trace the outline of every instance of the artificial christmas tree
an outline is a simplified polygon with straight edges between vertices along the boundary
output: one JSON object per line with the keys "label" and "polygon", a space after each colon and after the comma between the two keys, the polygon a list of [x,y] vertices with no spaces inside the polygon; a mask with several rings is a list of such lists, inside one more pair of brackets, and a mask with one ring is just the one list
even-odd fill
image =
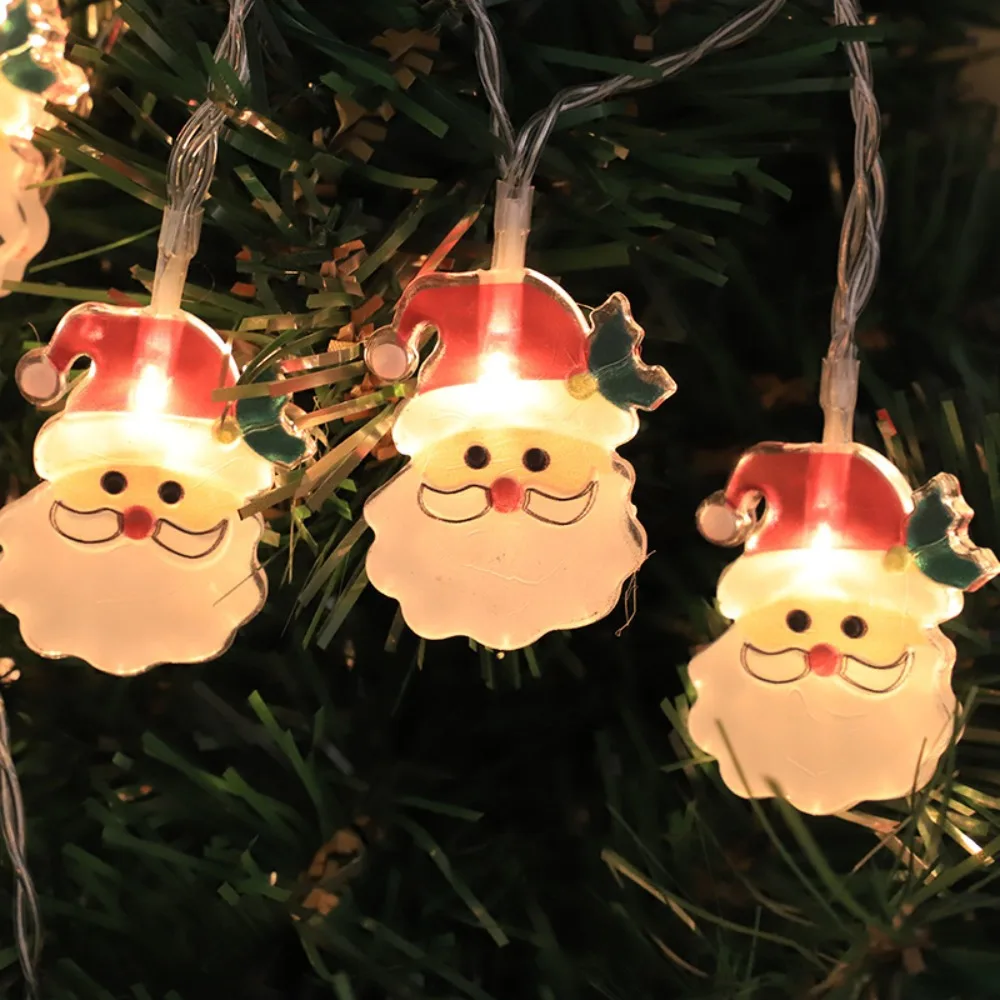
{"label": "artificial christmas tree", "polygon": [[[11,736],[25,801],[28,851],[46,929],[40,975],[46,998],[509,997],[991,997],[997,979],[994,859],[1000,850],[994,586],[968,594],[962,616],[941,626],[958,651],[952,686],[966,727],[917,796],[809,818],[782,801],[747,801],[731,794],[687,733],[687,663],[726,629],[714,593],[726,557],[697,536],[691,519],[702,498],[723,487],[738,456],[759,441],[806,441],[820,436],[817,396],[853,142],[844,39],[872,45],[889,190],[881,281],[857,334],[864,361],[855,437],[888,456],[913,488],[944,471],[960,476],[979,546],[1000,542],[996,360],[997,185],[991,112],[959,99],[963,58],[941,58],[1000,13],[991,3],[881,0],[864,28],[833,29],[831,4],[790,0],[744,45],[709,54],[668,81],[563,116],[538,163],[528,267],[555,278],[573,301],[592,308],[622,290],[644,332],[643,362],[667,368],[682,389],[623,446],[650,552],[625,603],[601,622],[498,655],[464,639],[422,642],[367,580],[364,503],[404,467],[388,434],[408,390],[368,376],[362,350],[421,270],[466,273],[488,265],[498,140],[477,74],[475,23],[464,3],[385,0],[362,4],[259,0],[247,16],[248,84],[212,71],[224,123],[199,254],[182,289],[182,307],[231,342],[241,375],[216,401],[243,412],[243,433],[271,433],[281,420],[322,437],[316,459],[243,507],[266,522],[259,553],[271,585],[269,601],[219,661],[124,679],[31,654],[10,615],[2,622]],[[2,301],[2,462],[10,500],[36,487],[30,452],[41,421],[12,379],[23,351],[45,345],[69,305],[90,300],[133,309],[149,302],[170,144],[205,93],[206,58],[226,24],[222,2],[131,0],[93,7],[115,25],[93,44],[84,9],[71,9],[70,57],[93,72],[91,117],[50,108],[61,124],[35,140],[69,164],[55,191],[48,247]],[[524,123],[562,87],[604,81],[649,59],[689,50],[754,6],[742,0],[612,3],[600,0],[493,3],[511,120]],[[0,869],[0,994],[20,995],[10,869]]]}

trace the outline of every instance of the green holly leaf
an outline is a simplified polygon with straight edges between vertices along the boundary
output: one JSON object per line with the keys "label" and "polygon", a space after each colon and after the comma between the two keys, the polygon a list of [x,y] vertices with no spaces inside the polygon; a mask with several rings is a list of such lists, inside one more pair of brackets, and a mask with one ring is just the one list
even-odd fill
{"label": "green holly leaf", "polygon": [[29,5],[25,0],[8,8],[6,18],[0,26],[0,71],[16,88],[36,94],[43,94],[57,79],[56,74],[35,62],[30,40],[33,28],[29,12]]}
{"label": "green holly leaf", "polygon": [[979,580],[981,569],[974,561],[962,557],[955,553],[947,539],[942,539],[933,544],[914,552],[914,561],[925,575],[936,582],[962,590],[967,590]]}
{"label": "green holly leaf", "polygon": [[939,489],[930,489],[917,502],[907,524],[907,545],[912,552],[945,539],[955,523],[955,512],[946,504]]}
{"label": "green holly leaf", "polygon": [[595,330],[590,340],[589,371],[596,380],[601,394],[620,409],[654,409],[676,391],[676,384],[663,367],[645,365],[640,359],[639,346],[645,333],[632,317],[628,301],[621,293],[615,293],[590,317]]}
{"label": "green holly leaf", "polygon": [[907,546],[921,571],[936,582],[963,590],[975,589],[1000,572],[1000,566],[991,550],[979,548],[970,540],[968,528],[974,513],[963,498],[958,479],[942,472],[914,494],[915,507],[907,523]]}
{"label": "green holly leaf", "polygon": [[289,401],[288,396],[251,398],[238,401],[236,405],[236,419],[246,443],[259,455],[279,465],[292,468],[305,457],[308,447],[304,438],[290,431],[283,417],[284,410]]}

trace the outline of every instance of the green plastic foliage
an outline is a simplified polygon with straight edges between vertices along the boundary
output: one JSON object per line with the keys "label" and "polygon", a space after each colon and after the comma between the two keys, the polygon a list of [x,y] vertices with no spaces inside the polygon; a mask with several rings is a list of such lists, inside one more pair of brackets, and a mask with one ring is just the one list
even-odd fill
{"label": "green plastic foliage", "polygon": [[[323,475],[307,498],[295,476],[266,510],[270,603],[221,660],[124,681],[28,655],[9,620],[0,618],[0,654],[14,658],[22,679],[6,689],[46,927],[45,1000],[272,1000],[455,1000],[709,1000],[984,998],[995,995],[1000,817],[1000,703],[995,590],[975,592],[947,634],[958,645],[964,736],[924,796],[817,821],[725,794],[711,765],[685,744],[683,663],[726,625],[710,602],[726,557],[701,543],[690,515],[748,445],[767,439],[806,441],[818,435],[817,377],[826,342],[843,192],[851,185],[846,63],[825,4],[791,0],[760,39],[707,59],[672,83],[580,112],[562,122],[540,164],[528,258],[591,307],[625,291],[645,332],[644,356],[679,379],[677,399],[647,419],[627,451],[651,551],[631,601],[602,624],[501,658],[462,642],[416,642],[389,603],[365,588],[363,500],[398,468],[383,439],[401,395],[361,385],[359,333],[387,321],[405,283],[459,222],[479,216],[442,265],[463,271],[488,261],[496,143],[476,75],[473,36],[461,2],[267,0],[250,12],[248,98],[224,129],[199,251],[185,286],[185,307],[208,320],[250,361],[242,385],[276,382],[289,358],[311,357],[309,370],[339,373],[295,401],[341,414],[318,427]],[[944,468],[960,477],[978,543],[1000,548],[1000,355],[994,330],[1000,206],[990,115],[956,101],[961,58],[941,58],[973,25],[1000,22],[995,0],[887,0],[866,10],[885,129],[890,209],[877,298],[862,323],[863,378],[857,437],[877,446],[876,410],[888,411],[885,447],[916,487]],[[73,58],[94,70],[95,111],[36,140],[68,163],[50,207],[54,233],[39,270],[0,308],[0,379],[76,300],[149,301],[169,142],[204,91],[226,4],[186,0],[124,0],[119,41],[107,50],[85,37],[84,5],[75,5]],[[520,124],[561,88],[694,43],[749,6],[749,0],[673,3],[661,18],[646,0],[509,0],[488,5],[501,33],[507,100]],[[593,354],[602,391],[621,399],[648,399],[621,312],[602,324]],[[29,488],[38,416],[2,384],[4,495]],[[290,455],[276,428],[282,400],[265,394],[238,403],[247,436],[276,458]],[[0,995],[17,996],[10,870],[0,861]],[[917,519],[925,543],[945,527],[932,503]]]}

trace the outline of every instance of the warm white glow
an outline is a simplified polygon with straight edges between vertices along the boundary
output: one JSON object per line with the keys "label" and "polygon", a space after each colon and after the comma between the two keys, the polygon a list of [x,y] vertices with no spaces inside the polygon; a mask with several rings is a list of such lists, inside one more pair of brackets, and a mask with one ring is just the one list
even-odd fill
{"label": "warm white glow", "polygon": [[915,494],[894,464],[865,446],[770,445],[747,452],[726,488],[724,506],[712,497],[705,504],[738,511],[740,503],[763,492],[770,508],[747,536],[744,553],[722,572],[717,589],[719,608],[733,624],[719,639],[693,657],[687,672],[697,695],[687,720],[690,737],[699,748],[717,759],[723,781],[736,795],[764,799],[780,792],[798,810],[817,815],[839,813],[862,802],[898,799],[927,786],[962,720],[951,682],[956,650],[939,626],[960,614],[965,592],[924,575],[919,555],[902,548],[917,497],[929,490],[940,493],[953,518],[931,545],[944,545],[975,558],[986,577],[996,570],[993,554],[974,549],[963,531],[972,513],[960,498],[958,482],[949,476]]}
{"label": "warm white glow", "polygon": [[234,507],[242,500],[270,487],[274,479],[271,464],[256,455],[241,438],[228,445],[217,442],[204,421],[180,418],[166,419],[155,414],[144,415],[109,413],[80,415],[65,413],[50,419],[39,432],[34,449],[36,471],[40,477],[51,481],[84,469],[106,466],[112,454],[120,464],[148,466],[156,464],[170,469],[175,478],[192,477],[198,482],[210,481],[234,495]]}
{"label": "warm white glow", "polygon": [[131,409],[136,413],[141,415],[160,414],[165,412],[169,398],[169,380],[162,370],[153,365],[148,364],[143,367],[131,393]]}
{"label": "warm white glow", "polygon": [[913,565],[897,572],[889,572],[884,568],[884,554],[840,549],[807,549],[745,555],[727,568],[720,579],[717,593],[720,609],[727,618],[737,620],[766,600],[790,600],[805,592],[819,599],[835,600],[850,599],[862,605],[888,607],[903,611],[923,628],[930,628],[959,614],[964,600],[962,591],[934,583]]}
{"label": "warm white glow", "polygon": [[[27,264],[44,247],[49,231],[49,219],[41,199],[39,189],[33,186],[44,178],[45,166],[40,153],[32,147],[25,144],[16,147],[0,135],[0,238],[0,282],[22,280]],[[0,128],[3,128],[2,88],[0,88]],[[0,297],[8,294],[0,289]]]}
{"label": "warm white glow", "polygon": [[820,552],[829,552],[833,550],[835,541],[833,531],[828,523],[822,523],[816,528],[811,541],[810,546],[813,551]]}
{"label": "warm white glow", "polygon": [[475,393],[474,412],[492,415],[494,421],[498,420],[501,424],[514,419],[512,415],[528,409],[540,383],[520,380],[514,368],[513,358],[505,351],[494,350],[481,357],[478,380],[471,388]]}
{"label": "warm white glow", "polygon": [[[83,546],[58,534],[51,520],[56,488],[45,482],[0,510],[0,541],[5,555],[0,563],[0,604],[18,618],[25,645],[44,657],[79,657],[97,669],[118,676],[134,675],[160,663],[197,663],[214,658],[229,646],[238,628],[259,611],[265,600],[267,580],[255,555],[263,525],[260,518],[229,518],[221,544],[202,558],[186,558],[168,551],[150,537],[135,541],[122,535]],[[107,520],[108,510],[100,514],[71,515],[78,520]]]}
{"label": "warm white glow", "polygon": [[[374,588],[398,600],[407,625],[425,639],[466,636],[496,651],[518,649],[553,631],[584,626],[609,614],[646,557],[646,537],[632,503],[633,472],[615,451],[639,430],[635,405],[602,394],[595,378],[586,378],[590,339],[609,314],[633,323],[623,298],[608,301],[600,322],[592,323],[553,280],[521,268],[515,243],[498,235],[497,268],[461,278],[453,294],[442,298],[438,365],[433,355],[417,382],[417,392],[401,406],[391,433],[397,449],[414,460],[366,502],[364,517],[376,536],[367,554],[367,574]],[[666,398],[673,386],[663,369],[643,368],[659,380]],[[498,222],[498,232],[524,236],[528,230]],[[411,315],[433,320],[434,297],[427,297],[427,309]],[[639,329],[628,327],[633,346],[642,338]],[[403,313],[399,325],[404,332],[413,328]]]}
{"label": "warm white glow", "polygon": [[[743,797],[766,798],[774,795],[769,782],[774,781],[794,807],[809,814],[824,815],[849,809],[861,802],[903,797],[927,784],[950,740],[957,705],[950,682],[955,649],[937,628],[918,633],[881,657],[879,671],[844,656],[839,673],[824,676],[809,670],[806,650],[818,643],[831,643],[843,656],[850,649],[865,657],[864,638],[849,646],[837,626],[841,613],[866,614],[863,602],[846,607],[804,636],[788,633],[766,650],[751,621],[737,621],[719,640],[693,658],[688,670],[698,696],[689,714],[689,732],[696,745],[719,760],[722,778],[731,791]],[[823,603],[800,597],[794,605],[822,619]]]}
{"label": "warm white glow", "polygon": [[487,379],[418,395],[404,403],[393,430],[394,442],[401,453],[413,456],[452,435],[466,430],[470,425],[485,428],[572,428],[574,436],[612,450],[619,444],[632,438],[638,428],[638,418],[634,410],[620,409],[597,393],[584,401],[570,397],[563,382],[518,379],[509,366],[509,359],[501,354],[499,360],[491,361]]}
{"label": "warm white glow", "polygon": [[[446,522],[438,505],[421,501],[422,473],[414,461],[367,501],[364,514],[376,537],[367,554],[367,572],[373,587],[399,601],[405,622],[419,635],[430,640],[465,635],[492,649],[507,650],[525,647],[550,631],[580,627],[605,617],[617,605],[624,583],[643,565],[647,536],[633,515],[631,469],[624,464],[597,474],[595,503],[574,523],[552,523],[538,519],[523,509],[504,513],[488,509],[483,491],[473,489],[463,513],[469,520]],[[580,511],[576,503],[568,503],[567,520]],[[454,509],[455,497],[445,496],[444,500]],[[557,453],[555,461],[567,458]]]}
{"label": "warm white glow", "polygon": [[[519,328],[521,324],[520,318],[517,314],[513,297],[509,294],[502,293],[495,298],[487,324],[487,338],[505,338],[510,336],[511,332]],[[516,303],[520,303],[519,296]]]}
{"label": "warm white glow", "polygon": [[510,355],[503,351],[495,350],[483,356],[480,363],[479,386],[496,390],[505,390],[513,386],[518,381]]}

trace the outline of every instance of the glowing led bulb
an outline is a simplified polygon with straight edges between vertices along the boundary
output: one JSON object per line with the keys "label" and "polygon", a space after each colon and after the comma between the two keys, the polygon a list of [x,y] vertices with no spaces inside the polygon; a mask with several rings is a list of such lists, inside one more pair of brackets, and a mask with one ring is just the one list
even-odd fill
{"label": "glowing led bulb", "polygon": [[9,293],[2,288],[4,282],[22,280],[27,263],[45,246],[50,226],[37,185],[46,178],[46,165],[40,152],[29,144],[36,129],[51,127],[57,120],[45,111],[46,102],[74,108],[89,88],[83,70],[64,59],[67,27],[54,0],[8,0],[0,6],[0,297]]}
{"label": "glowing led bulb", "polygon": [[[724,571],[718,586],[719,609],[734,622],[724,635],[693,659],[688,670],[697,694],[689,719],[690,734],[699,747],[718,759],[724,781],[736,794],[758,798],[774,795],[772,783],[801,811],[818,814],[838,812],[863,801],[899,798],[928,783],[953,735],[957,706],[950,682],[956,651],[937,626],[961,612],[964,591],[977,588],[1000,570],[993,553],[973,546],[967,530],[972,516],[953,477],[940,475],[914,495],[894,465],[862,445],[841,446],[764,444],[742,456],[724,492],[709,498],[699,512],[699,525],[711,541],[746,545],[744,554]],[[759,522],[753,515],[762,500],[767,507]]]}
{"label": "glowing led bulb", "polygon": [[637,355],[641,334],[623,297],[615,295],[589,320],[558,285],[538,273],[507,270],[430,277],[411,284],[399,305],[393,330],[378,331],[365,355],[372,368],[390,378],[408,369],[421,333],[431,325],[438,330],[438,345],[420,373],[417,393],[404,404],[392,431],[397,448],[413,460],[367,502],[364,515],[376,534],[367,559],[367,573],[375,588],[399,600],[407,625],[426,639],[464,635],[499,651],[525,646],[551,630],[585,626],[611,612],[624,585],[645,559],[646,539],[631,502],[633,471],[614,451],[638,430],[637,407],[653,409],[674,390],[664,369],[644,366]]}
{"label": "glowing led bulb", "polygon": [[262,608],[267,581],[255,554],[264,527],[260,516],[241,519],[237,512],[249,498],[273,485],[274,466],[242,438],[217,434],[225,405],[212,400],[213,389],[234,385],[239,375],[227,346],[212,329],[189,314],[153,315],[146,311],[87,303],[67,313],[46,348],[29,352],[17,367],[17,382],[26,396],[38,404],[52,404],[66,393],[68,371],[79,356],[91,358],[91,369],[73,385],[63,410],[41,427],[33,452],[42,484],[0,510],[0,604],[17,617],[25,644],[46,657],[77,656],[105,672],[128,676],[163,662],[188,663],[210,659],[226,649],[239,627]]}
{"label": "glowing led bulb", "polygon": [[513,362],[510,356],[503,352],[494,350],[482,357],[479,381],[481,386],[502,390],[511,388],[517,381],[517,377],[514,371]]}

